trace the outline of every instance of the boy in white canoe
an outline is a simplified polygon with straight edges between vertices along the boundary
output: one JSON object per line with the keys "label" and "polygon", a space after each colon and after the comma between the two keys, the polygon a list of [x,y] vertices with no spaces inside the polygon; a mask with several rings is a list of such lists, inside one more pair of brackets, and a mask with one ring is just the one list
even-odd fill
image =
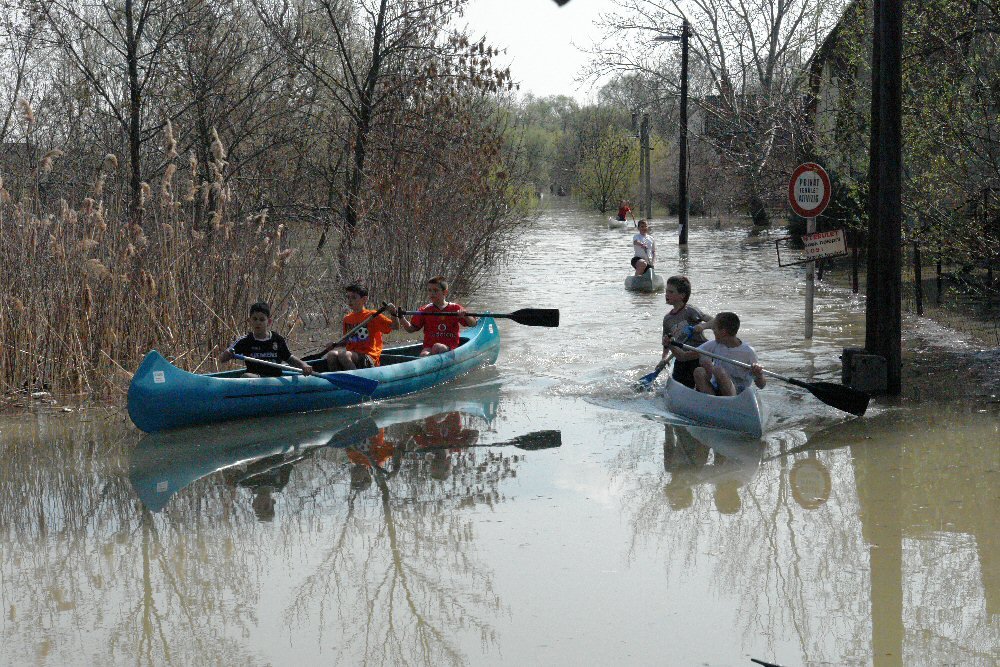
{"label": "boy in white canoe", "polygon": [[[758,388],[764,388],[766,384],[763,368],[759,363],[754,349],[736,336],[740,326],[740,319],[734,312],[720,312],[710,322],[715,338],[700,345],[697,349],[751,365],[750,369],[701,355],[699,367],[694,370],[695,387],[699,392],[722,396],[734,396],[746,389],[752,381]],[[695,332],[703,331],[709,323],[704,322],[694,327]]]}
{"label": "boy in white canoe", "polygon": [[654,239],[649,234],[650,229],[649,224],[644,218],[638,221],[638,232],[633,237],[633,246],[634,256],[631,261],[631,265],[635,268],[635,276],[640,276],[644,274],[647,269],[655,265],[656,255],[656,245]]}

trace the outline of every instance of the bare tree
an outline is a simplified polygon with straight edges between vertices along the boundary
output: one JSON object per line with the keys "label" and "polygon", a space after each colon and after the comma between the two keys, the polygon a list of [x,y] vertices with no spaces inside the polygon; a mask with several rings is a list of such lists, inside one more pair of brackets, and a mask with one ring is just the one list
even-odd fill
{"label": "bare tree", "polygon": [[414,106],[448,88],[456,95],[464,85],[497,91],[510,83],[509,72],[492,68],[493,49],[444,27],[460,14],[465,0],[361,0],[353,3],[342,0],[311,0],[296,8],[255,0],[258,12],[269,30],[287,50],[291,59],[305,68],[333,105],[347,120],[344,142],[351,161],[345,172],[342,216],[348,227],[354,227],[362,216],[364,183],[372,133],[391,124],[401,102]]}
{"label": "bare tree", "polygon": [[0,19],[0,145],[8,140],[18,102],[24,97],[30,96],[30,81],[32,70],[32,54],[39,30],[39,22],[21,7],[3,7],[4,11]]}
{"label": "bare tree", "polygon": [[[295,183],[288,165],[295,165],[294,152],[283,151],[309,126],[302,119],[303,86],[297,81],[298,70],[286,61],[283,50],[271,40],[260,39],[261,27],[255,13],[245,0],[225,0],[214,3],[199,3],[186,12],[176,38],[169,44],[164,64],[167,80],[163,96],[158,100],[163,118],[171,118],[178,130],[177,151],[194,153],[202,182],[211,181],[213,177],[209,170],[213,160],[214,129],[227,147],[225,179],[240,181],[240,194],[259,202],[289,191],[287,185]],[[210,195],[207,209],[215,208]]]}
{"label": "bare tree", "polygon": [[201,4],[201,0],[103,0],[81,5],[70,0],[28,0],[30,9],[44,17],[49,46],[62,54],[84,79],[99,101],[100,111],[112,116],[126,136],[129,165],[130,215],[135,222],[141,218],[143,180],[142,151],[144,145],[160,127],[160,122],[149,119],[147,93],[162,81],[162,63],[167,44],[179,31],[179,17],[186,11]]}
{"label": "bare tree", "polygon": [[692,25],[691,51],[693,60],[690,77],[693,100],[704,119],[699,138],[712,144],[734,176],[739,176],[744,192],[743,204],[756,222],[767,222],[766,207],[780,201],[781,186],[789,161],[797,158],[804,126],[802,108],[805,63],[835,21],[844,2],[826,3],[815,0],[617,0],[617,11],[601,17],[605,36],[594,50],[593,76],[635,72],[656,82],[656,88],[671,96],[680,88],[675,56],[655,41],[657,37],[678,34],[685,19]]}

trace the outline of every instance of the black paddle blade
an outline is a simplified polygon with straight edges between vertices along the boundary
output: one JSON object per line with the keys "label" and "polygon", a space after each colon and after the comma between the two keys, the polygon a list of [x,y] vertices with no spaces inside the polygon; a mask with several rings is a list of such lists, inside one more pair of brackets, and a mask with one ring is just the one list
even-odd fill
{"label": "black paddle blade", "polygon": [[364,417],[353,423],[341,430],[336,432],[324,446],[334,448],[344,448],[363,445],[368,439],[379,434],[379,429],[377,424],[371,417]]}
{"label": "black paddle blade", "polygon": [[518,310],[506,315],[495,315],[495,317],[505,317],[523,325],[531,326],[552,327],[559,327],[559,309],[545,309],[527,308]]}
{"label": "black paddle blade", "polygon": [[840,384],[825,382],[808,382],[794,381],[793,383],[806,389],[819,400],[835,408],[857,416],[863,416],[867,409],[871,395]]}
{"label": "black paddle blade", "polygon": [[522,435],[500,444],[505,445],[512,445],[518,448],[526,450],[534,450],[557,447],[561,447],[561,431],[557,430],[541,430]]}

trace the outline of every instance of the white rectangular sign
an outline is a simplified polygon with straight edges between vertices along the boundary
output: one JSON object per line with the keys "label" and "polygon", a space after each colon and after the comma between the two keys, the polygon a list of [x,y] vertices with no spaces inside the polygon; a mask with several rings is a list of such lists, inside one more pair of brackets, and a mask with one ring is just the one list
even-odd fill
{"label": "white rectangular sign", "polygon": [[803,257],[809,260],[813,260],[830,257],[842,256],[847,254],[846,242],[843,230],[833,230],[805,235],[802,238],[804,244]]}

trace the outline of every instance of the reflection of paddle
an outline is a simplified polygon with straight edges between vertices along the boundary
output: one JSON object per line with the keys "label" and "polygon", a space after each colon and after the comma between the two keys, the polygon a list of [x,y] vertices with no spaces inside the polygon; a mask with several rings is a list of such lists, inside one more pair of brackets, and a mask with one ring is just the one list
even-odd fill
{"label": "reflection of paddle", "polygon": [[[787,377],[771,371],[763,370],[764,374],[768,375],[805,389],[822,402],[835,408],[857,416],[864,416],[871,398],[868,394],[843,385],[826,382],[806,382]],[[671,342],[671,345],[732,364],[750,370],[751,365],[702,350],[686,344]]]}
{"label": "reflection of paddle", "polygon": [[[314,373],[312,377],[318,377],[326,380],[336,387],[362,395],[372,395],[379,385],[379,381],[344,373]],[[289,365],[271,362],[234,353],[235,358],[251,363],[289,371],[299,374],[304,373],[301,369]]]}
{"label": "reflection of paddle", "polygon": [[322,447],[339,448],[345,448],[356,445],[361,442],[378,435],[380,429],[375,421],[369,417],[364,417],[345,428],[337,431]]}
{"label": "reflection of paddle", "polygon": [[523,308],[508,314],[498,313],[479,313],[467,312],[463,313],[453,312],[421,311],[403,311],[402,314],[408,316],[421,315],[437,317],[442,316],[460,316],[487,317],[509,319],[517,323],[528,326],[559,327],[559,309]]}
{"label": "reflection of paddle", "polygon": [[561,430],[540,430],[521,435],[506,441],[495,443],[486,443],[470,445],[464,447],[448,444],[437,446],[423,447],[410,451],[419,452],[447,449],[463,449],[485,447],[500,447],[511,446],[528,451],[558,447],[561,447]]}

